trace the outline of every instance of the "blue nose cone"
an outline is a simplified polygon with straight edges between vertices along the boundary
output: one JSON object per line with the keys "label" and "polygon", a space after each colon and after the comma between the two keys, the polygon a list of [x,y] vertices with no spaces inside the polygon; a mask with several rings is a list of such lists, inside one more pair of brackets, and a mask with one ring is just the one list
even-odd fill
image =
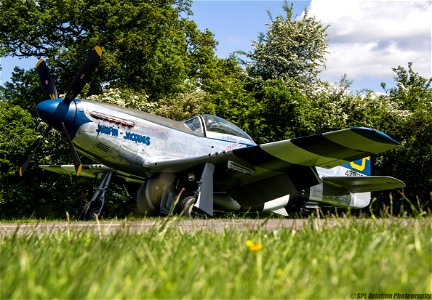
{"label": "blue nose cone", "polygon": [[63,99],[59,98],[57,99],[47,100],[39,103],[36,107],[37,112],[40,117],[47,123],[57,129],[62,131],[62,123],[64,123],[67,129],[73,127],[74,122],[76,114],[76,106],[74,102],[68,104],[62,103]]}

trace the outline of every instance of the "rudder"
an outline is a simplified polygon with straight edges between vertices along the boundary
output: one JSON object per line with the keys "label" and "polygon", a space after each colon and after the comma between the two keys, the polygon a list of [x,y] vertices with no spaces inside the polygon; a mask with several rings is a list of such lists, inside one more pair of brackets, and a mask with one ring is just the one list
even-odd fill
{"label": "rudder", "polygon": [[365,176],[371,176],[371,157],[369,156],[370,157],[365,157],[361,159],[350,162],[342,165],[342,166],[351,170],[355,172],[360,173]]}

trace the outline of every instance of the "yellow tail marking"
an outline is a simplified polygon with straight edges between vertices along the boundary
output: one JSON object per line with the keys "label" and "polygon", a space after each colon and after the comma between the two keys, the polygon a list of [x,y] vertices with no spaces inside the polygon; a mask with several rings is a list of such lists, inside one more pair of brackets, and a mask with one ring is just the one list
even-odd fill
{"label": "yellow tail marking", "polygon": [[361,165],[357,164],[354,162],[350,162],[350,166],[354,169],[360,171],[364,171],[364,170],[366,167],[366,161],[371,159],[369,158],[371,157],[364,157],[366,158],[362,158],[362,162]]}

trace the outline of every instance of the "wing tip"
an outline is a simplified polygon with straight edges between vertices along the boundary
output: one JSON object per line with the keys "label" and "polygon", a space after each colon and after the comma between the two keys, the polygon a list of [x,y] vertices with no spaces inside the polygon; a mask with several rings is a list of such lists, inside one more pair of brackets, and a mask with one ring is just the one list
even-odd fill
{"label": "wing tip", "polygon": [[400,143],[385,133],[376,129],[367,127],[354,127],[350,129],[360,135],[378,142],[396,146],[400,145]]}

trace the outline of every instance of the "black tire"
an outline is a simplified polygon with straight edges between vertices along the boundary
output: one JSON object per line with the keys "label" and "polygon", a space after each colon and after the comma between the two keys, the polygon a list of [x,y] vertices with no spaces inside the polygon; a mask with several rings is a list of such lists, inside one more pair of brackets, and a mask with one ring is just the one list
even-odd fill
{"label": "black tire", "polygon": [[96,220],[96,215],[98,219],[101,217],[101,212],[102,202],[100,201],[88,201],[84,206],[82,212],[82,218],[85,220]]}
{"label": "black tire", "polygon": [[196,207],[192,206],[190,212],[190,217],[196,219],[208,219],[210,216],[203,211]]}
{"label": "black tire", "polygon": [[188,216],[191,217],[192,215],[192,210],[193,206],[197,200],[195,196],[189,196],[182,199],[179,204],[180,211],[180,215],[184,216]]}

